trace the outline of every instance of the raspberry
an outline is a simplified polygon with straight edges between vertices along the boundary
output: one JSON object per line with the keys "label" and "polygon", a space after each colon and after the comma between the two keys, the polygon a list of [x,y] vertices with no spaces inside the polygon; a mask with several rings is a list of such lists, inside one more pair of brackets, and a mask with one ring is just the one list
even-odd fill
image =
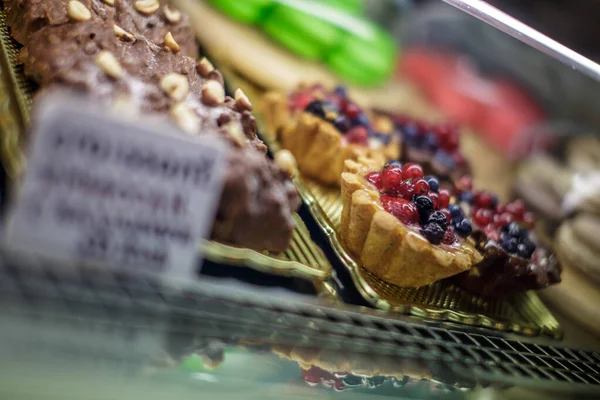
{"label": "raspberry", "polygon": [[502,214],[496,214],[493,218],[494,225],[498,228],[501,228],[506,225],[514,221],[514,217],[509,213],[506,212]]}
{"label": "raspberry", "polygon": [[438,208],[447,208],[449,204],[450,199],[450,195],[448,191],[449,190],[443,189],[439,191],[438,198],[439,196]]}
{"label": "raspberry", "polygon": [[408,225],[413,225],[419,223],[419,213],[416,205],[409,201],[404,199],[390,196],[382,196],[381,199],[382,204],[385,210],[397,218],[402,222]]}
{"label": "raspberry", "polygon": [[421,194],[425,195],[429,193],[430,189],[428,182],[423,179],[418,179],[414,184],[414,193],[417,194]]}
{"label": "raspberry", "polygon": [[453,231],[452,229],[447,229],[442,240],[442,243],[447,245],[451,245],[455,243],[457,240],[456,236]]}
{"label": "raspberry", "polygon": [[525,212],[522,219],[524,226],[529,229],[533,229],[535,225],[535,219],[534,214],[533,214],[529,212]]}
{"label": "raspberry", "polygon": [[492,211],[487,209],[477,209],[477,210],[474,215],[473,220],[477,225],[481,227],[485,227],[487,225],[491,222],[492,222],[494,215]]}
{"label": "raspberry", "polygon": [[417,164],[411,163],[407,163],[402,167],[402,171],[403,175],[406,179],[418,179],[423,178],[424,174],[421,166]]}
{"label": "raspberry", "polygon": [[383,188],[386,193],[398,193],[399,186],[403,179],[403,176],[401,168],[392,165],[382,170],[380,177]]}
{"label": "raspberry", "polygon": [[363,125],[358,125],[348,130],[344,136],[346,140],[350,143],[358,144],[362,145],[366,145],[368,141],[368,131]]}
{"label": "raspberry", "polygon": [[493,223],[489,223],[483,230],[484,233],[488,239],[497,242],[499,242],[500,238],[500,234],[497,229],[495,225]]}

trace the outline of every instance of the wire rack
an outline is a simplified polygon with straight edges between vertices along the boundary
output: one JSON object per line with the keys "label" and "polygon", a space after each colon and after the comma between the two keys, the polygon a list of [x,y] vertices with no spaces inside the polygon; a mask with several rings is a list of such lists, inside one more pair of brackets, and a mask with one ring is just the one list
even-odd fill
{"label": "wire rack", "polygon": [[[336,307],[320,303],[314,298],[299,298],[277,295],[269,296],[260,291],[244,289],[226,290],[220,285],[200,282],[192,288],[181,289],[148,277],[135,276],[111,270],[93,270],[78,268],[67,268],[41,262],[18,265],[4,256],[0,261],[0,314],[37,319],[52,319],[67,324],[84,324],[88,330],[110,328],[125,331],[161,331],[166,339],[159,346],[172,352],[186,347],[195,336],[217,336],[227,331],[231,341],[258,340],[284,344],[311,346],[328,349],[430,360],[446,367],[465,379],[486,383],[509,384],[600,395],[600,352],[563,347],[558,344],[539,344],[496,334],[484,334],[458,329],[445,329],[358,307]],[[0,331],[6,327],[0,324]]]}

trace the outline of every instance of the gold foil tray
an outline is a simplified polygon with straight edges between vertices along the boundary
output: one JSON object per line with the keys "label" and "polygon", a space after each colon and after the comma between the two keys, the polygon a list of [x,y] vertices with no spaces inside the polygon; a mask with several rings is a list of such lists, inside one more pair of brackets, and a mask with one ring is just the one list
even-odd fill
{"label": "gold foil tray", "polygon": [[[336,233],[340,223],[342,204],[339,188],[329,188],[308,179],[300,177],[294,180],[301,195],[321,229],[326,234],[333,249],[350,273],[354,284],[364,299],[376,308],[392,311],[432,320],[457,323],[532,336],[547,335],[556,338],[563,336],[558,322],[533,291],[522,293],[506,299],[491,299],[474,295],[446,281],[439,281],[422,288],[403,288],[384,282],[360,266],[344,247]],[[261,90],[229,69],[219,66],[229,82],[236,87],[241,87],[254,104],[262,94]],[[263,134],[262,138],[273,152],[280,148],[271,132],[265,132],[264,127],[259,118],[259,129]]]}
{"label": "gold foil tray", "polygon": [[[1,150],[2,162],[9,176],[14,179],[18,177],[24,166],[23,148],[27,138],[25,133],[29,125],[32,96],[36,90],[35,85],[24,76],[22,67],[16,63],[20,45],[10,37],[6,21],[5,9],[0,8],[0,128],[2,132]],[[265,251],[261,252],[210,241],[204,241],[200,244],[203,248],[205,258],[213,262],[247,267],[263,272],[282,276],[302,278],[315,282],[315,287],[322,287],[321,283],[331,277],[331,265],[319,247],[312,241],[308,230],[298,215],[294,214],[296,226],[289,249],[280,255]]]}

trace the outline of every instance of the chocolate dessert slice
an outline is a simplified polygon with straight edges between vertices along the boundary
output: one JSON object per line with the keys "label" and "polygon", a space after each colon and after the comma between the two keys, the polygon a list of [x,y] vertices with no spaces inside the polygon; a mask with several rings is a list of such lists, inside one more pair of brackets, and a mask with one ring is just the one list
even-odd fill
{"label": "chocolate dessert slice", "polygon": [[[232,149],[221,200],[213,230],[213,238],[230,243],[259,250],[284,251],[289,244],[295,226],[292,215],[299,205],[299,198],[294,186],[282,169],[266,157],[266,146],[256,135],[256,123],[250,112],[252,107],[243,92],[237,92],[235,99],[225,95],[221,74],[206,60],[197,61],[174,50],[174,44],[159,45],[137,32],[133,41],[115,27],[114,21],[119,20],[119,4],[127,2],[116,1],[116,10],[106,18],[74,18],[71,14],[65,23],[46,24],[40,27],[29,27],[21,56],[25,69],[25,74],[40,84],[42,91],[56,87],[67,88],[82,92],[107,105],[122,101],[141,114],[168,115],[179,128],[191,135],[209,134],[216,131],[228,140]],[[143,32],[151,37],[162,29],[159,24]],[[38,4],[29,0],[20,3],[23,10],[28,4]],[[79,14],[88,15],[79,6]],[[101,7],[100,3],[93,3],[91,7]]]}

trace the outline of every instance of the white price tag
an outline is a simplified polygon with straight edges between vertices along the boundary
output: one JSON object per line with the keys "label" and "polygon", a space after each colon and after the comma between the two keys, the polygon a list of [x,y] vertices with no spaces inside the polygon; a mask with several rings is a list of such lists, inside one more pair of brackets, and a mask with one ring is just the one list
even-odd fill
{"label": "white price tag", "polygon": [[212,134],[211,139],[168,133],[172,129],[167,125],[160,127],[114,118],[81,104],[81,100],[60,96],[45,99],[36,116],[27,170],[8,221],[5,243],[8,247],[28,250],[66,260],[124,268],[133,271],[157,273],[170,277],[189,278],[197,265],[200,239],[210,233],[221,190],[227,146]]}

